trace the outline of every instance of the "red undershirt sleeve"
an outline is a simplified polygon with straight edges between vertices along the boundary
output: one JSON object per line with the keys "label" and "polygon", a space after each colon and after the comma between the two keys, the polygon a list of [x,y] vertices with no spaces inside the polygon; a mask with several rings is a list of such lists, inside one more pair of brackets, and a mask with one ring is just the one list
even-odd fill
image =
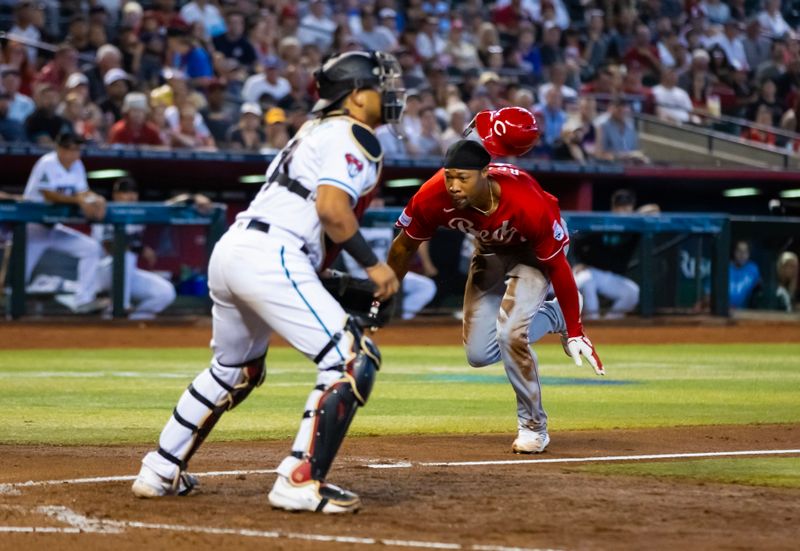
{"label": "red undershirt sleeve", "polygon": [[580,316],[578,291],[572,271],[564,253],[556,255],[544,264],[547,270],[566,322],[568,337],[574,337],[583,335],[583,329]]}

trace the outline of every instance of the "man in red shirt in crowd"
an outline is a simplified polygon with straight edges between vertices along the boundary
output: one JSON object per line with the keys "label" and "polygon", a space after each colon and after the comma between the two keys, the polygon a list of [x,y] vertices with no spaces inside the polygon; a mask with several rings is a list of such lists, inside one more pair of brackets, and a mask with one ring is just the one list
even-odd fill
{"label": "man in red shirt in crowd", "polygon": [[580,318],[579,294],[565,252],[569,237],[562,220],[557,199],[544,191],[532,177],[514,165],[491,163],[491,154],[477,141],[461,140],[452,145],[446,154],[444,167],[425,183],[406,206],[396,225],[402,230],[391,246],[388,262],[402,281],[411,259],[421,243],[431,238],[438,227],[456,229],[472,235],[476,242],[476,251],[471,262],[464,298],[463,338],[468,360],[473,367],[482,367],[502,360],[508,377],[516,393],[518,413],[518,435],[511,448],[516,453],[541,453],[548,444],[547,416],[542,406],[537,360],[529,345],[529,333],[532,320],[541,310],[551,281],[566,324],[565,350],[579,366],[584,355],[599,376],[606,374],[592,344],[584,334]]}
{"label": "man in red shirt in crowd", "polygon": [[151,123],[146,120],[149,107],[147,98],[143,93],[131,92],[125,96],[122,109],[124,116],[111,127],[109,134],[109,143],[114,144],[159,146],[163,145],[158,129]]}

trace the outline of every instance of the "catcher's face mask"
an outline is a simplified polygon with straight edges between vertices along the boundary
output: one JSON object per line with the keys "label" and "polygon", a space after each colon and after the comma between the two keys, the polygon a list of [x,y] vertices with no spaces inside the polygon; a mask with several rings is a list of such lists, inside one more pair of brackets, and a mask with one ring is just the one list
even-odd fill
{"label": "catcher's face mask", "polygon": [[374,54],[378,63],[379,79],[379,88],[382,98],[382,122],[389,124],[398,124],[401,118],[405,107],[405,90],[402,78],[402,70],[397,60],[393,55],[382,52],[377,52]]}

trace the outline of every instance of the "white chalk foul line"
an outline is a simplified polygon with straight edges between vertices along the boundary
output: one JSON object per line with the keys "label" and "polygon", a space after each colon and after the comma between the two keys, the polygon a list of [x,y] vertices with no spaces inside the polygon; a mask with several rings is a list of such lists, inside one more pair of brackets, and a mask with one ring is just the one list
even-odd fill
{"label": "white chalk foul line", "polygon": [[[136,476],[127,475],[123,476],[112,476],[68,479],[35,481],[30,480],[25,482],[17,483],[0,483],[0,495],[5,494],[15,494],[19,492],[19,488],[71,484],[82,484],[103,483],[135,480]],[[242,470],[220,471],[211,471],[192,474],[203,477],[218,477],[263,474],[267,474],[276,473],[275,469],[261,469],[259,470]]]}
{"label": "white chalk foul line", "polygon": [[68,527],[38,527],[0,526],[0,532],[33,533],[84,533],[117,534],[123,533],[127,529],[140,529],[236,536],[267,539],[276,539],[299,540],[329,543],[337,543],[388,546],[411,548],[486,551],[556,551],[551,549],[526,548],[477,544],[468,545],[446,542],[392,539],[350,536],[341,536],[321,534],[226,528],[159,523],[149,523],[137,521],[124,521],[95,519],[78,513],[64,506],[39,506],[35,511],[69,525]]}
{"label": "white chalk foul line", "polygon": [[800,449],[787,449],[777,450],[749,450],[722,452],[682,453],[612,456],[560,458],[551,458],[503,460],[470,461],[448,462],[417,462],[377,463],[365,465],[369,468],[378,469],[393,469],[417,467],[453,467],[476,466],[563,463],[598,462],[630,461],[718,457],[767,455],[800,454]]}

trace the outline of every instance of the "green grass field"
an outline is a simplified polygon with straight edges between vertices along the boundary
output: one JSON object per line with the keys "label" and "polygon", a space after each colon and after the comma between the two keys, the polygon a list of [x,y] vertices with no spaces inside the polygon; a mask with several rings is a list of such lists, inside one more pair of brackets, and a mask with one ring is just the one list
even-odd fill
{"label": "green grass field", "polygon": [[[609,374],[604,378],[596,377],[589,367],[576,368],[557,345],[537,346],[551,431],[577,429],[800,422],[800,344],[736,345],[607,345],[600,350]],[[0,443],[100,444],[153,443],[184,388],[209,361],[207,349],[113,350],[62,350],[0,351],[0,403],[2,407]],[[475,370],[466,365],[461,347],[383,347],[384,364],[369,403],[356,418],[350,434],[514,433],[516,412],[512,390],[500,365]],[[294,435],[303,405],[315,377],[313,365],[289,348],[270,351],[266,383],[232,414],[224,416],[212,437],[216,440],[284,439]],[[786,460],[759,459],[763,464],[776,462],[785,470]],[[660,465],[654,474],[677,475]],[[610,473],[619,466],[602,466]]]}

